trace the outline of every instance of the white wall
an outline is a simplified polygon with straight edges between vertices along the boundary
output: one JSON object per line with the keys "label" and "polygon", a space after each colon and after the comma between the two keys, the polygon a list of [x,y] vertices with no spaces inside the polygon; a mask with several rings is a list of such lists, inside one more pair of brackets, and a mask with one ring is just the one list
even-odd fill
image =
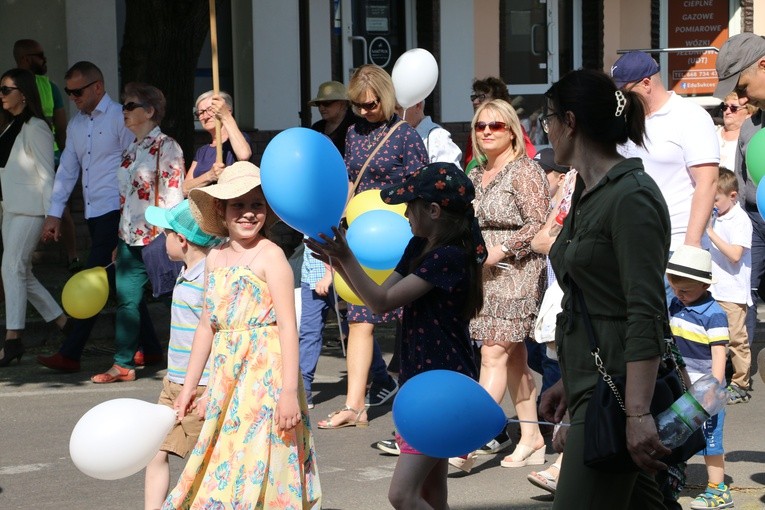
{"label": "white wall", "polygon": [[255,102],[254,107],[254,115],[255,127],[262,130],[279,130],[300,125],[300,91],[298,15],[298,2],[294,0],[259,0],[253,3],[253,61]]}
{"label": "white wall", "polygon": [[119,90],[118,67],[119,50],[117,36],[116,6],[114,1],[94,0],[68,0],[66,4],[67,58],[70,66],[79,61],[90,61],[99,67],[103,73],[108,94],[115,100],[119,101]]}
{"label": "white wall", "polygon": [[[310,65],[311,87],[311,97],[315,97],[321,83],[331,80],[331,31],[332,19],[329,1],[310,1]],[[312,123],[321,119],[318,108],[312,108]]]}
{"label": "white wall", "polygon": [[469,96],[474,75],[474,40],[473,21],[474,13],[473,2],[461,0],[441,0],[440,7],[440,30],[441,60],[439,64],[442,109],[441,114],[441,122],[464,122],[472,120],[473,111]]}

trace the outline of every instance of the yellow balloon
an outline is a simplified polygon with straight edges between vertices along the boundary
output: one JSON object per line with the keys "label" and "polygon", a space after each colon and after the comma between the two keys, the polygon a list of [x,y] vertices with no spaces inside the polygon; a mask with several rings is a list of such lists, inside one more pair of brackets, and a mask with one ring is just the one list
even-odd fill
{"label": "yellow balloon", "polygon": [[346,209],[346,219],[349,226],[359,215],[372,210],[389,210],[398,214],[404,217],[406,208],[406,204],[389,205],[384,202],[381,198],[379,189],[367,190],[356,195],[350,200]]}
{"label": "yellow balloon", "polygon": [[95,267],[77,273],[70,278],[65,285],[62,292],[62,304],[67,313],[73,318],[82,319],[90,318],[100,312],[106,304],[109,292],[109,286],[105,267]]}
{"label": "yellow balloon", "polygon": [[[333,282],[336,291],[339,297],[348,303],[356,305],[364,305],[360,297],[355,294],[348,285],[346,281],[341,277],[339,273],[335,272],[334,275]],[[366,274],[370,276],[377,284],[382,284],[394,270],[393,268],[384,270],[378,270],[367,268],[362,266]]]}

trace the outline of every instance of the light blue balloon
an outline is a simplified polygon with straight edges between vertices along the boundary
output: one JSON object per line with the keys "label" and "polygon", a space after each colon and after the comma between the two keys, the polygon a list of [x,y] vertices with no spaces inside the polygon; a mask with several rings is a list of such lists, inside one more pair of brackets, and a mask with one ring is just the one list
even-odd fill
{"label": "light blue balloon", "polygon": [[756,202],[758,210],[764,221],[765,219],[765,179],[761,179],[757,187],[756,194]]}
{"label": "light blue balloon", "polygon": [[464,374],[448,370],[431,370],[420,374],[406,381],[396,396],[393,406],[393,420],[397,431],[412,447],[426,455],[437,458],[447,458],[465,455],[476,450],[494,438],[506,425],[506,418],[503,410],[477,382]]}
{"label": "light blue balloon", "polygon": [[359,215],[348,228],[347,235],[347,242],[360,264],[368,268],[382,270],[394,268],[400,260],[409,241],[413,237],[407,219],[394,212],[386,210],[372,210]]}
{"label": "light blue balloon", "polygon": [[288,225],[310,237],[318,239],[319,232],[333,237],[331,227],[338,225],[346,203],[348,192],[348,175],[342,156],[328,137],[310,129],[299,127],[285,130],[272,139],[265,149],[261,162],[262,189],[271,208]]}

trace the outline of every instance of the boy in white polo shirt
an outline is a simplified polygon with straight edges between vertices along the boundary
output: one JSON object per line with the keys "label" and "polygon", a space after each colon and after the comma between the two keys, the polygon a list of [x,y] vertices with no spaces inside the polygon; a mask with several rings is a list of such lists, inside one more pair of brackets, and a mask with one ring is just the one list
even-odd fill
{"label": "boy in white polo shirt", "polygon": [[728,318],[730,336],[729,351],[734,371],[728,390],[730,398],[729,403],[747,402],[749,399],[751,359],[749,340],[745,324],[747,308],[753,304],[750,290],[752,222],[737,202],[738,194],[738,182],[734,173],[728,169],[719,168],[718,188],[715,198],[715,209],[707,233],[711,242],[712,272],[717,282],[710,287],[712,295],[725,311]]}
{"label": "boy in white polo shirt", "polygon": [[[171,408],[183,385],[189,360],[193,338],[203,309],[205,259],[210,248],[219,242],[220,238],[204,233],[194,219],[189,208],[187,199],[171,209],[164,209],[152,206],[147,209],[145,216],[148,222],[164,229],[167,236],[166,249],[170,259],[184,261],[184,267],[177,279],[172,296],[170,335],[168,353],[168,370],[163,382],[163,389],[158,402]],[[170,454],[183,458],[193,449],[204,421],[204,407],[198,404],[205,393],[208,376],[208,367],[205,368],[197,389],[196,399],[198,412],[187,414],[168,434],[158,453],[147,466],[145,478],[145,509],[156,509],[161,507],[167,495],[170,479],[168,458]]]}

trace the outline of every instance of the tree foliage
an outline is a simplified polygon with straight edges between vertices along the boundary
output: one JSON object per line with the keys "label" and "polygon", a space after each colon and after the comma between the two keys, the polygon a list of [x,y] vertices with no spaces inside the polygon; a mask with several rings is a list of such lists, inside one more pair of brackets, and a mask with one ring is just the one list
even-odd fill
{"label": "tree foliage", "polygon": [[126,12],[123,45],[120,52],[120,65],[122,85],[132,81],[140,81],[156,86],[165,94],[167,101],[166,115],[162,123],[162,131],[176,139],[183,149],[187,165],[192,161],[194,147],[194,120],[193,115],[195,74],[200,51],[209,33],[209,0],[125,0]]}

